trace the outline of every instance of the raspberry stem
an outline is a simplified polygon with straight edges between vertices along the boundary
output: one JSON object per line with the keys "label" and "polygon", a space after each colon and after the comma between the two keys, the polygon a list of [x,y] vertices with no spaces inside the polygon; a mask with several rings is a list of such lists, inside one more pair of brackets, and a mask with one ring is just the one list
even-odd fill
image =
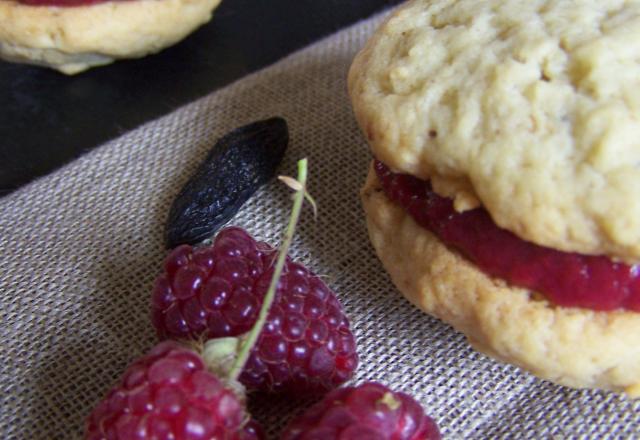
{"label": "raspberry stem", "polygon": [[295,190],[293,206],[288,225],[282,242],[280,248],[273,275],[268,289],[263,301],[257,320],[251,329],[246,335],[233,365],[229,374],[229,379],[234,381],[238,379],[265,324],[268,313],[275,297],[276,288],[283,268],[285,263],[287,253],[291,244],[304,200],[307,195],[306,189],[307,173],[307,159],[305,158],[298,161],[298,174],[297,181],[299,185],[294,188]]}

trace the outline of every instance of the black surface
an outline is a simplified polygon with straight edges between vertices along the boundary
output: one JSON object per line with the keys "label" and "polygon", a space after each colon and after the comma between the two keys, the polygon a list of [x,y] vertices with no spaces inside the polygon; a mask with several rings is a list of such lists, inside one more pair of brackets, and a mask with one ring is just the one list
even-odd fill
{"label": "black surface", "polygon": [[39,176],[47,173],[107,140],[159,116],[265,66],[302,47],[349,24],[399,2],[393,0],[223,0],[212,21],[177,45],[155,55],[136,60],[119,61],[111,65],[97,68],[71,78],[48,69],[0,62],[0,197]]}

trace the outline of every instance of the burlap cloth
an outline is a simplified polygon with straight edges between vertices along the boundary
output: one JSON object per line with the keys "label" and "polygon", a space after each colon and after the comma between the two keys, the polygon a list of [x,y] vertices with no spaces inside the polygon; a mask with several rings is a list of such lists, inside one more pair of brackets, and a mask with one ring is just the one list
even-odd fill
{"label": "burlap cloth", "polygon": [[[85,416],[134,358],[148,350],[156,341],[148,316],[150,290],[164,256],[163,229],[168,207],[177,191],[219,136],[244,123],[277,114],[288,119],[292,140],[281,171],[293,175],[296,160],[306,155],[310,161],[310,191],[320,206],[317,222],[307,209],[291,253],[325,277],[343,301],[358,340],[361,360],[355,381],[377,380],[414,395],[436,420],[447,438],[640,438],[639,403],[605,392],[569,390],[540,380],[472,351],[463,337],[444,324],[419,312],[400,296],[378,262],[368,240],[358,194],[371,158],[351,112],[344,81],[352,58],[382,19],[380,15],[336,34],[226,88],[111,141],[56,172],[0,200],[0,439],[64,439],[80,437]],[[277,243],[288,215],[290,190],[275,181],[254,195],[233,221],[260,238]],[[274,437],[298,406],[284,399],[258,398],[251,408]]]}

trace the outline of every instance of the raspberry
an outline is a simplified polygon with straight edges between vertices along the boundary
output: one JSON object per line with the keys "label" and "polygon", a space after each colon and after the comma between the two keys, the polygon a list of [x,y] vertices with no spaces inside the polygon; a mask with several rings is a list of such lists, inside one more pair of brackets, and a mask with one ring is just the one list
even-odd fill
{"label": "raspberry", "polygon": [[[161,337],[197,339],[240,335],[250,330],[255,322],[272,277],[276,251],[266,243],[257,242],[242,229],[233,227],[220,230],[212,246],[199,248],[183,245],[174,249],[165,260],[165,271],[156,281],[152,302],[152,321]],[[352,376],[358,361],[354,338],[341,306],[334,293],[311,271],[287,258],[266,323],[239,379],[249,390],[292,392],[319,392],[328,390],[346,381]]]}
{"label": "raspberry", "polygon": [[358,386],[337,389],[329,393],[324,399],[290,422],[281,436],[281,440],[309,440],[330,439],[353,440],[365,439],[372,440],[436,440],[441,438],[438,428],[434,421],[426,415],[420,405],[410,396],[401,392],[394,392],[385,386],[375,382],[368,382]]}
{"label": "raspberry", "polygon": [[149,353],[131,364],[120,381],[97,406],[87,419],[85,440],[110,439],[124,440],[135,439],[161,439],[188,440],[220,438],[242,440],[258,439],[263,438],[262,431],[256,423],[250,420],[240,399],[213,374],[207,371],[199,355],[175,342],[169,341],[158,344]]}
{"label": "raspberry", "polygon": [[497,226],[485,209],[477,208],[460,213],[455,211],[452,200],[438,195],[432,189],[430,183],[405,174],[394,174],[383,162],[375,161],[375,170],[387,197],[394,202],[404,207],[416,222],[438,236],[444,243],[457,249],[487,274],[504,280],[512,284],[539,292],[555,305],[607,311],[621,308],[640,312],[640,271],[638,267],[615,262],[604,256],[592,256],[560,251],[525,241],[508,231]]}

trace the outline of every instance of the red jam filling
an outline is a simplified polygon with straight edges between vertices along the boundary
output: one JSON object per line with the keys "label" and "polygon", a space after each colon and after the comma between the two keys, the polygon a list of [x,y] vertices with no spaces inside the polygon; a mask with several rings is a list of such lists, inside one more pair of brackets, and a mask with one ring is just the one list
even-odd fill
{"label": "red jam filling", "polygon": [[[67,7],[86,6],[101,3],[108,1],[114,1],[112,0],[18,0],[19,3],[27,5],[36,6],[46,6]],[[118,1],[124,1],[122,0],[115,0]]]}
{"label": "red jam filling", "polygon": [[551,302],[560,306],[585,308],[602,311],[618,309],[640,310],[640,272],[638,267],[614,262],[603,256],[591,256],[559,251],[528,242],[497,226],[484,208],[477,208],[460,213],[455,211],[452,200],[436,194],[429,183],[409,175],[392,173],[387,166],[376,160],[374,167],[385,193],[389,199],[403,207],[417,223],[429,230],[448,246],[456,249],[488,275],[502,279],[515,286],[526,288],[544,295]]}

